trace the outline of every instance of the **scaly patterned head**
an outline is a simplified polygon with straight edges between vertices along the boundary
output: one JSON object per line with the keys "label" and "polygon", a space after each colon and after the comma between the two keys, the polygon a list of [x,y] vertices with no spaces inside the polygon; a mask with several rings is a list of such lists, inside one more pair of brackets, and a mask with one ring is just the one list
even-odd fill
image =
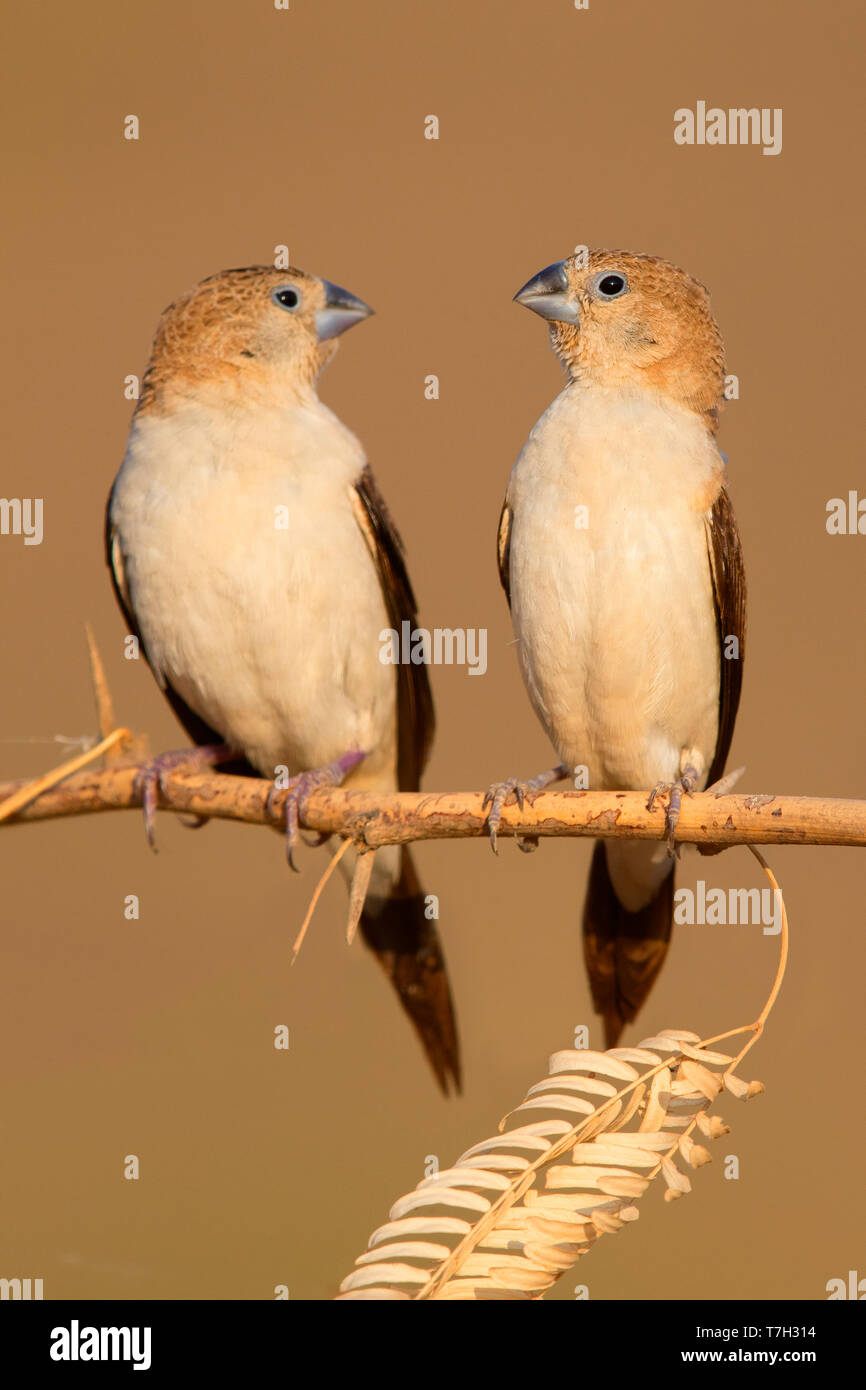
{"label": "scaly patterned head", "polygon": [[336,285],[295,268],[283,270],[258,266],[221,272],[201,282],[167,308],[158,325],[137,411],[169,409],[178,398],[215,389],[225,399],[259,401],[290,396],[308,389],[336,349],[335,337],[374,312],[369,306]]}
{"label": "scaly patterned head", "polygon": [[712,429],[724,386],[724,349],[706,288],[676,266],[654,257],[630,252],[601,249],[579,254],[543,269],[518,292],[514,299],[551,322],[551,344],[569,371],[570,379],[604,387],[657,391],[705,417]]}

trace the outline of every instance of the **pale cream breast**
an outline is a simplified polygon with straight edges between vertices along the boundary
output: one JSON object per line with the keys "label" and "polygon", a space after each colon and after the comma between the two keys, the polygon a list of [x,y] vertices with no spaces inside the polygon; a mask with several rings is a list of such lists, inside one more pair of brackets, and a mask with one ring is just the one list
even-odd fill
{"label": "pale cream breast", "polygon": [[380,632],[389,625],[377,573],[349,502],[349,490],[365,463],[360,443],[313,395],[307,402],[273,410],[216,409],[191,402],[167,415],[150,413],[136,421],[114,495],[112,518],[120,537],[133,605],[152,664],[194,710],[268,776],[282,763],[294,771],[327,763],[354,746],[374,750],[362,776],[391,778],[394,763],[396,704],[394,669],[379,662]]}
{"label": "pale cream breast", "polygon": [[510,563],[512,610],[522,671],[532,702],[561,758],[571,766],[587,766],[590,787],[643,787],[679,776],[681,749],[690,748],[707,769],[717,737],[720,658],[704,519],[722,480],[723,463],[701,418],[656,396],[589,390],[571,382],[536,425],[512,474],[508,500],[513,512]]}

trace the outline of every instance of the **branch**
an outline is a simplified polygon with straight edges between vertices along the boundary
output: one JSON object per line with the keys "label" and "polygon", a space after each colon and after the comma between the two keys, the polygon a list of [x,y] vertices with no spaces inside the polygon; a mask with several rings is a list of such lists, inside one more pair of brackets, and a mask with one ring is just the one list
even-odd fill
{"label": "branch", "polygon": [[[678,842],[723,847],[740,844],[797,844],[866,846],[866,801],[813,797],[700,793],[683,799],[677,831]],[[312,791],[302,807],[301,824],[310,830],[347,837],[368,848],[423,840],[468,838],[486,835],[486,813],[482,809],[482,793],[382,793],[325,788]],[[515,804],[504,807],[499,836],[666,838],[664,808],[646,810],[647,792],[566,791],[541,793],[521,811]],[[0,784],[0,820],[5,825],[137,807],[141,805],[135,782],[144,764],[136,763],[80,772],[36,795],[37,783],[15,782]],[[281,827],[282,795],[273,793],[270,809],[266,803],[273,784],[263,779],[175,771],[166,777],[157,802],[162,810]],[[13,796],[20,797],[31,784],[35,797],[3,821],[2,802]]]}

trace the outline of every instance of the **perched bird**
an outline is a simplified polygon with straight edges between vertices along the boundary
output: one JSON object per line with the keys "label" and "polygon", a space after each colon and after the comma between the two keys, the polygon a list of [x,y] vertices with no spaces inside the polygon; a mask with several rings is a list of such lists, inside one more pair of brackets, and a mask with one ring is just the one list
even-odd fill
{"label": "perched bird", "polygon": [[[431,694],[425,665],[387,665],[379,658],[383,631],[416,621],[416,606],[399,539],[358,440],[317,397],[316,378],[336,350],[336,336],[373,313],[365,303],[329,282],[295,269],[255,267],[222,272],[202,282],[167,308],[159,323],[125,455],[107,506],[107,549],[117,597],[161,687],[204,760],[225,745],[244,760],[243,770],[270,778],[286,767],[293,775],[286,804],[289,856],[297,839],[298,804],[313,787],[329,782],[386,792],[418,789],[435,727]],[[461,1083],[456,1027],[443,952],[407,847],[379,850],[361,923],[362,934],[397,991],[444,1091]],[[196,756],[188,751],[155,760],[141,787],[150,832],[157,779],[168,768]]]}
{"label": "perched bird", "polygon": [[583,917],[584,952],[595,1009],[603,1017],[608,1047],[637,1014],[663,964],[672,930],[674,831],[682,795],[716,782],[725,767],[740,696],[744,650],[745,584],[739,539],[715,437],[724,383],[723,347],[705,288],[677,267],[647,255],[597,249],[551,265],[528,282],[514,298],[550,322],[551,344],[567,370],[568,383],[534,427],[511,475],[499,528],[499,572],[511,609],[521,669],[531,702],[561,760],[561,766],[525,784],[512,779],[490,789],[492,837],[506,798],[532,794],[556,778],[582,771],[580,785],[595,789],[653,789],[648,805],[665,799],[670,843],[609,838],[595,844]]}

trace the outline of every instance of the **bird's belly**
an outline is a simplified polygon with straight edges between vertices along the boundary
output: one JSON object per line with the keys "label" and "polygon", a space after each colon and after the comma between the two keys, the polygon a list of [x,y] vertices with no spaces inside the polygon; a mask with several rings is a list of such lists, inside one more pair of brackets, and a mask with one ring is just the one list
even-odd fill
{"label": "bird's belly", "polygon": [[616,496],[597,496],[589,507],[588,530],[574,528],[572,498],[560,499],[560,505],[533,507],[516,516],[512,538],[512,607],[522,670],[531,700],[562,760],[573,768],[585,768],[587,785],[597,788],[642,788],[679,777],[682,753],[688,749],[700,775],[710,767],[717,737],[719,686],[718,636],[703,518],[685,505],[627,507]]}
{"label": "bird's belly", "polygon": [[[393,668],[379,661],[380,632],[389,625],[375,568],[345,494],[294,496],[291,481],[282,486],[232,488],[230,499],[222,496],[218,485],[185,498],[175,490],[163,506],[156,495],[134,520],[135,536],[124,536],[132,600],[151,662],[192,709],[268,777],[284,764],[293,772],[326,764],[354,747],[369,752],[358,781],[393,777],[396,691]],[[277,524],[275,506],[286,499],[285,528]]]}

